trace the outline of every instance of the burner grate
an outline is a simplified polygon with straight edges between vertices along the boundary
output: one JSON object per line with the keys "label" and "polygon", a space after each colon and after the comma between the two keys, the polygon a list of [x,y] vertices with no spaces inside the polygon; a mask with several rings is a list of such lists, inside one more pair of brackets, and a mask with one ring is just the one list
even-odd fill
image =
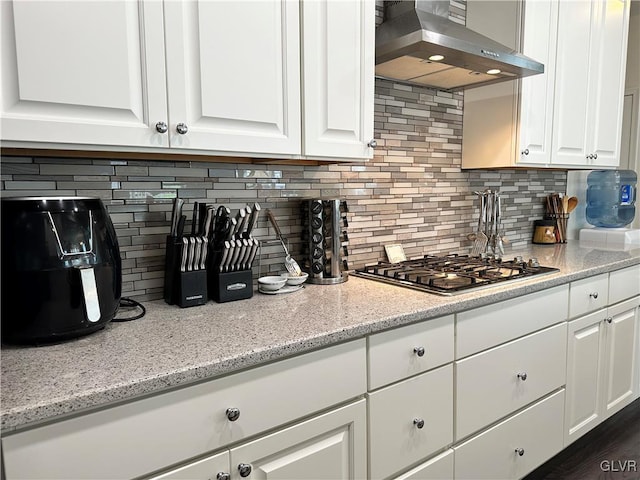
{"label": "burner grate", "polygon": [[557,272],[555,268],[538,266],[537,261],[524,262],[519,258],[507,261],[496,259],[473,257],[465,255],[452,254],[444,256],[438,256],[426,255],[422,258],[409,260],[394,264],[381,261],[374,265],[370,265],[355,271],[354,275],[393,284],[444,295],[450,295],[488,286],[503,282],[512,281],[538,275]]}

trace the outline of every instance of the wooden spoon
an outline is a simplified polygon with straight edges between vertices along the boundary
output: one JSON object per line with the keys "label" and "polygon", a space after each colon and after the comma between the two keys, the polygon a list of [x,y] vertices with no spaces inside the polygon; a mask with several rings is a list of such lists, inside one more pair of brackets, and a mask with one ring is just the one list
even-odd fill
{"label": "wooden spoon", "polygon": [[577,207],[578,203],[578,198],[574,196],[573,196],[568,199],[568,203],[567,212],[565,213],[570,213]]}

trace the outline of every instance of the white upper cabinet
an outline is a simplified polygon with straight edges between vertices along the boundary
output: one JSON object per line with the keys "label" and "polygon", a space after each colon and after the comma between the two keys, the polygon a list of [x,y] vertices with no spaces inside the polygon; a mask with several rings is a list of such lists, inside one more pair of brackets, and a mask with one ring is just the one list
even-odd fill
{"label": "white upper cabinet", "polygon": [[629,9],[629,1],[611,0],[601,0],[588,2],[564,1],[560,3],[557,53],[558,57],[556,80],[556,106],[554,114],[553,163],[566,165],[589,166],[609,166],[614,167],[619,166],[626,56]]}
{"label": "white upper cabinet", "polygon": [[[169,95],[169,139],[171,147],[236,152],[254,152],[288,154],[300,154],[300,89],[299,6],[296,2],[284,1],[169,1],[164,3],[166,36],[167,80]],[[182,134],[177,130],[179,122],[187,126],[187,132]]]}
{"label": "white upper cabinet", "polygon": [[0,96],[2,140],[66,144],[80,144],[87,148],[94,145],[168,146],[167,136],[156,133],[154,122],[167,116],[162,5],[156,2],[115,2],[1,1],[0,5],[2,34],[2,68]]}
{"label": "white upper cabinet", "polygon": [[522,167],[580,168],[615,167],[619,165],[629,12],[629,0],[572,1],[568,0],[538,0],[532,1],[509,2],[508,5],[520,5],[511,18],[512,27],[507,27],[495,15],[505,2],[468,2],[467,25],[490,37],[496,37],[494,32],[507,30],[515,40],[506,44],[545,64],[545,73],[517,81],[469,90],[465,94],[463,146],[463,168]]}
{"label": "white upper cabinet", "polygon": [[316,1],[302,2],[303,30],[304,139],[304,153],[309,156],[362,157],[371,156],[371,149],[368,144],[373,139],[374,71],[375,26],[373,21],[375,14],[373,1]]}
{"label": "white upper cabinet", "polygon": [[279,0],[232,1],[132,1],[66,2],[2,2],[2,138],[4,146],[17,147],[188,153],[261,157],[347,159],[372,157],[373,150],[367,146],[373,135],[374,0],[323,1]]}

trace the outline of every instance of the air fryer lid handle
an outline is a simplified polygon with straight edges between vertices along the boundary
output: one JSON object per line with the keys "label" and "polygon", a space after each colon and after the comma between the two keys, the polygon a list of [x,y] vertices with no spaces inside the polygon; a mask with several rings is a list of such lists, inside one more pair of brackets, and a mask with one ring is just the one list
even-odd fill
{"label": "air fryer lid handle", "polygon": [[95,273],[93,267],[88,266],[78,268],[80,274],[86,317],[88,321],[94,323],[100,320],[101,314],[95,277]]}

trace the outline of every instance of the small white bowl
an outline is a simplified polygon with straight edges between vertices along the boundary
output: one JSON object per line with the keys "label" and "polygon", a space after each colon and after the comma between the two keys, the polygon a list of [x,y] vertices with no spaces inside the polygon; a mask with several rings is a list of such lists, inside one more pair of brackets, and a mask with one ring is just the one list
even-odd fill
{"label": "small white bowl", "polygon": [[269,291],[276,291],[283,287],[286,284],[287,280],[284,276],[265,276],[258,279],[259,287],[264,290]]}
{"label": "small white bowl", "polygon": [[286,283],[291,286],[295,286],[300,285],[306,281],[308,277],[308,273],[303,272],[299,275],[293,275],[287,272],[282,274],[281,273],[282,277],[286,278]]}

